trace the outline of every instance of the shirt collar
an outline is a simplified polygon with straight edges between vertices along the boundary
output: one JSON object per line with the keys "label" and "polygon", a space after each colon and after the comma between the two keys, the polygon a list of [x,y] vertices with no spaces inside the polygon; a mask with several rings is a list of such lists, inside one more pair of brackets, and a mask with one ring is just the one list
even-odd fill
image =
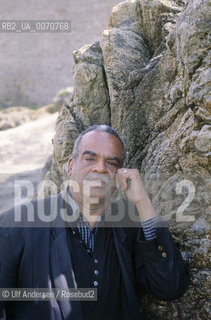
{"label": "shirt collar", "polygon": [[[71,206],[73,213],[73,217],[75,217],[74,221],[78,221],[77,226],[78,227],[83,227],[88,228],[91,230],[92,230],[86,218],[80,210],[78,205],[74,199],[72,197],[70,191],[68,186],[64,198],[67,203]],[[102,214],[102,215],[99,216],[93,229],[95,229],[99,227],[103,227],[105,223],[105,215],[109,213],[111,209],[109,205]]]}

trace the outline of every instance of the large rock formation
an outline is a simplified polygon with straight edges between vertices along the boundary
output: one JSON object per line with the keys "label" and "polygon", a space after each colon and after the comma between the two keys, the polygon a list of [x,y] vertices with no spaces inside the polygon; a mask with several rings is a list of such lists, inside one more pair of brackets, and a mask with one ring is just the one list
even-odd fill
{"label": "large rock formation", "polygon": [[73,96],[69,104],[61,109],[57,122],[52,169],[46,176],[58,183],[63,180],[63,167],[71,153],[75,137],[82,130],[93,123],[104,123],[112,125],[121,135],[127,146],[126,166],[139,168],[147,190],[156,209],[170,225],[174,237],[191,271],[191,284],[184,297],[172,302],[157,301],[148,296],[141,297],[143,308],[162,319],[200,320],[209,318],[208,294],[210,275],[209,271],[210,265],[208,231],[209,233],[210,195],[211,188],[210,175],[211,135],[210,130],[211,102],[208,94],[210,75],[209,65],[210,57],[209,45],[208,0],[192,0],[187,3],[183,0],[133,0],[123,2],[114,8],[109,19],[108,28],[104,31],[101,45],[97,42],[90,46],[85,46],[74,53],[75,65],[74,74],[75,80]]}

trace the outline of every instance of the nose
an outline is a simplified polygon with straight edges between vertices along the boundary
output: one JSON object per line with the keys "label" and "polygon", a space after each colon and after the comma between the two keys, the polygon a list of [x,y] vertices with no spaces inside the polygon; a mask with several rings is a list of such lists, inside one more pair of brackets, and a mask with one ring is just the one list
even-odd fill
{"label": "nose", "polygon": [[94,172],[103,173],[108,173],[107,167],[104,161],[102,160],[101,160],[97,161],[97,162],[93,169]]}

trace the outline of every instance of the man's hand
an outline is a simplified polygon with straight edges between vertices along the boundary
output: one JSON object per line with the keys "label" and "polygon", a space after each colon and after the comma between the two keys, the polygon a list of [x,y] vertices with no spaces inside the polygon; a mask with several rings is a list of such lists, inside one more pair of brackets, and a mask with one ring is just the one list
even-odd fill
{"label": "man's hand", "polygon": [[130,169],[122,168],[117,170],[116,177],[116,182],[117,188],[123,188],[125,194],[128,200],[134,202],[136,206],[142,221],[155,217],[157,215],[155,212],[151,202],[146,192],[139,172],[138,169]]}
{"label": "man's hand", "polygon": [[116,177],[116,182],[117,188],[122,188],[128,200],[132,201],[132,202],[136,203],[141,201],[145,192],[144,186],[139,173],[138,169],[130,169],[122,168],[117,170]]}

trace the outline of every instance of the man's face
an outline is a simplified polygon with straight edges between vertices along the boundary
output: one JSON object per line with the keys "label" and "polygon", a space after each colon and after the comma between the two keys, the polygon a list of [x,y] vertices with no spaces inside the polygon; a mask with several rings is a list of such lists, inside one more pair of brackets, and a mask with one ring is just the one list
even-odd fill
{"label": "man's face", "polygon": [[115,188],[115,180],[116,172],[120,166],[122,160],[123,154],[123,149],[121,144],[117,138],[113,135],[105,132],[91,131],[84,135],[81,141],[79,149],[79,156],[75,159],[71,158],[68,165],[69,173],[71,176],[71,180],[76,181],[80,188],[80,198],[82,198],[86,192],[84,181],[87,182],[87,180],[92,181],[91,183],[97,185],[89,188],[90,197],[95,197],[101,200],[107,198],[112,193]]}

